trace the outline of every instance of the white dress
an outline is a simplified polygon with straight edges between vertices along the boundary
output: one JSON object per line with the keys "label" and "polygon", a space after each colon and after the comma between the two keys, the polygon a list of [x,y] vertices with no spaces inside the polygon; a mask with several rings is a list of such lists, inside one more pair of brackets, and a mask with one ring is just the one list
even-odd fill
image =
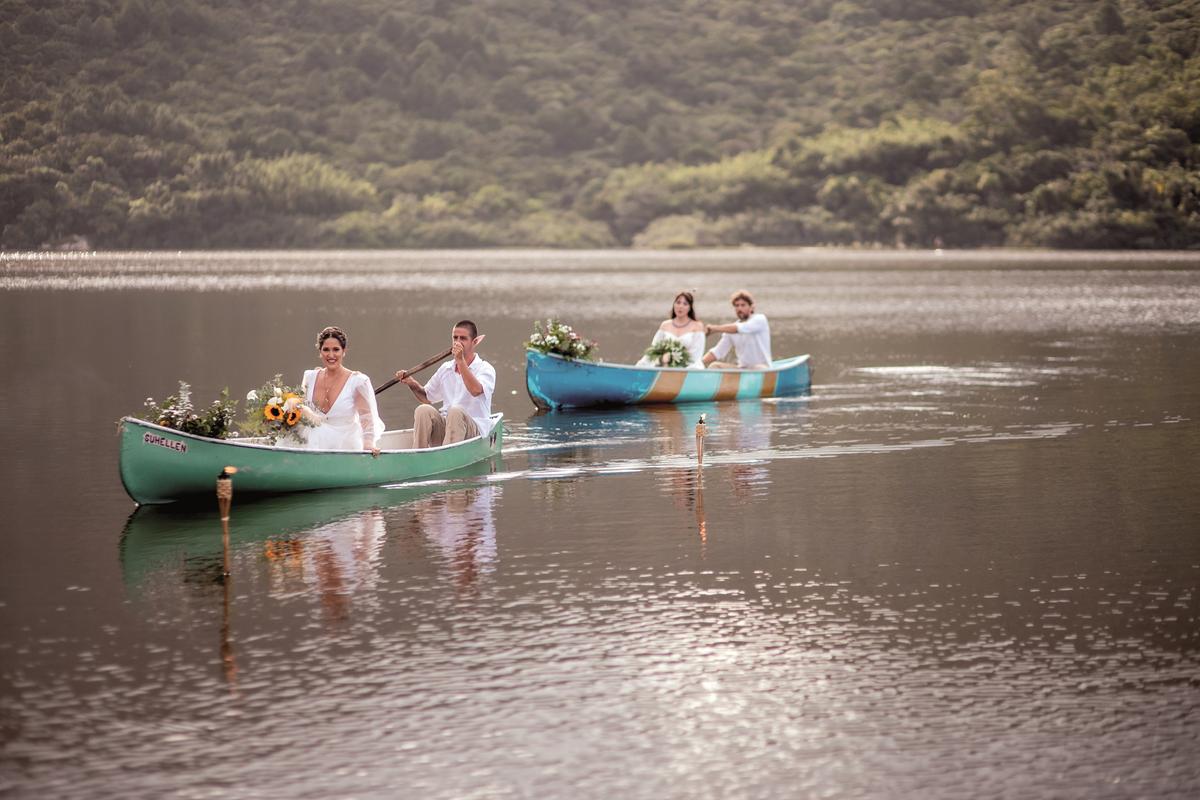
{"label": "white dress", "polygon": [[307,428],[306,449],[319,450],[364,450],[364,431],[369,431],[376,446],[384,431],[384,425],[378,414],[374,391],[369,378],[364,373],[352,372],[328,412],[322,415],[315,403],[315,385],[319,369],[305,371],[302,382],[309,407],[322,420],[318,426]]}
{"label": "white dress", "polygon": [[[651,347],[667,338],[675,339],[682,342],[691,359],[688,369],[704,369],[703,359],[705,344],[705,335],[703,331],[695,331],[679,336],[660,328],[652,338]],[[652,361],[648,356],[643,356],[636,364],[636,366],[661,366],[660,362]]]}

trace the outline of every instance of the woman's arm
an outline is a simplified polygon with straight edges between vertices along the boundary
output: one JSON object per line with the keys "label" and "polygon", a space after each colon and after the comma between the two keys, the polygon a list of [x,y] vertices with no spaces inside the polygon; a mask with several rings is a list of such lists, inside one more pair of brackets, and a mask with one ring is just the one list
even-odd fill
{"label": "woman's arm", "polygon": [[371,451],[373,455],[378,455],[379,450],[376,444],[376,422],[379,418],[373,390],[369,377],[360,373],[361,379],[355,383],[353,395],[355,405],[363,435],[363,449]]}

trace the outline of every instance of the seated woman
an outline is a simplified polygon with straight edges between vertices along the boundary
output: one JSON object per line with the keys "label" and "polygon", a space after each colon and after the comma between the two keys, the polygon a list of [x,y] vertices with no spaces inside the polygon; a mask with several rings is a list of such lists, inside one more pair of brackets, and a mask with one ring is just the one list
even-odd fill
{"label": "seated woman", "polygon": [[[694,310],[694,296],[692,292],[684,291],[676,295],[673,304],[671,318],[662,322],[651,343],[651,348],[666,339],[674,339],[682,343],[690,358],[687,368],[700,369],[704,368],[703,357],[705,346],[705,325],[697,319]],[[669,355],[665,353],[656,360],[651,360],[650,356],[644,356],[637,362],[636,366],[664,366],[668,364]]]}
{"label": "seated woman", "polygon": [[335,327],[327,327],[318,334],[317,344],[323,368],[305,371],[302,382],[308,406],[315,411],[320,423],[308,430],[305,448],[313,450],[366,450],[375,455],[380,454],[377,445],[385,427],[379,416],[373,388],[370,379],[364,374],[350,370],[343,363],[348,347],[348,340],[344,332]]}

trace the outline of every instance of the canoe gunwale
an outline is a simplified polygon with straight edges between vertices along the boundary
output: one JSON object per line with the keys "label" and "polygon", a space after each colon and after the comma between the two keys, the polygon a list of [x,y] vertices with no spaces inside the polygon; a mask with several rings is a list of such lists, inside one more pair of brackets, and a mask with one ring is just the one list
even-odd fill
{"label": "canoe gunwale", "polygon": [[[695,372],[696,368],[682,367],[641,366],[634,364],[626,364],[613,362],[595,361],[584,361],[576,359],[569,359],[556,353],[545,353],[528,347],[526,352],[568,363],[576,363],[584,365],[603,368],[655,372],[686,373]],[[730,374],[761,374],[779,372],[794,368],[799,364],[810,359],[810,353],[781,359],[773,360],[771,366],[765,369],[737,368],[708,370],[713,373]]]}
{"label": "canoe gunwale", "polygon": [[[215,445],[226,445],[272,452],[295,454],[328,454],[359,455],[367,457],[375,457],[369,452],[326,449],[310,449],[299,447],[272,445],[236,439],[220,439],[192,434],[130,416],[120,418],[118,432],[127,423],[131,423],[175,436]],[[481,434],[452,444],[426,448],[392,449],[380,449],[380,456],[387,454],[409,454],[421,452],[431,452],[459,447],[486,438]],[[492,426],[489,430],[488,436],[503,419],[503,412],[491,414]],[[384,436],[391,433],[411,433],[413,429],[384,430]]]}

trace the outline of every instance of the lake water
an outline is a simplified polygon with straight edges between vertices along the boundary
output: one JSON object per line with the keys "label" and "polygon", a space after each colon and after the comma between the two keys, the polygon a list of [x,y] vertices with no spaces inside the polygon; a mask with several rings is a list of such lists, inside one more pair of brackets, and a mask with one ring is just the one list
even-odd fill
{"label": "lake water", "polygon": [[[0,471],[5,523],[0,546],[0,795],[16,797],[509,798],[539,797],[1196,798],[1200,784],[1200,254],[752,251],[687,253],[269,253],[0,255],[0,307],[7,365],[0,398],[7,447]],[[240,503],[234,491],[231,580],[222,583],[221,529],[214,509],[134,511],[117,478],[116,420],[189,380],[202,403],[227,386],[236,398],[278,372],[294,382],[315,360],[314,333],[333,323],[350,333],[348,364],[380,381],[446,346],[451,322],[466,315],[479,322],[509,432],[502,458],[454,480]],[[557,315],[599,342],[606,361],[634,361],[679,289],[695,287],[702,319],[729,320],[728,293],[746,287],[771,320],[776,357],[811,352],[815,370],[812,394],[772,401],[536,415],[524,389],[521,345],[534,319]],[[380,396],[388,427],[409,427],[414,401],[402,387]],[[709,416],[703,471],[696,468],[693,429],[700,412]]]}

